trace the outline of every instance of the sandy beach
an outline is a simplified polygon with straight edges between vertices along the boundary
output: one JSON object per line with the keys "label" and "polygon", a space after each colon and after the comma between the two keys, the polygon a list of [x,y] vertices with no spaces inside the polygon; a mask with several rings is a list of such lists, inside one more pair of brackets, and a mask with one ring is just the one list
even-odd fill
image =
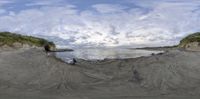
{"label": "sandy beach", "polygon": [[200,6],[200,0],[0,0],[0,99],[200,99]]}
{"label": "sandy beach", "polygon": [[199,62],[200,52],[192,52],[176,50],[176,49],[168,51],[163,54],[155,55],[148,57],[143,57],[132,59],[105,60],[99,61],[92,61],[78,60],[77,65],[71,65],[67,64],[56,58],[52,56],[47,56],[42,49],[34,48],[27,49],[18,49],[8,51],[2,50],[0,52],[0,99],[69,99],[136,99],[187,99],[189,98],[194,99],[198,99],[200,94],[200,66],[199,68],[200,60]]}

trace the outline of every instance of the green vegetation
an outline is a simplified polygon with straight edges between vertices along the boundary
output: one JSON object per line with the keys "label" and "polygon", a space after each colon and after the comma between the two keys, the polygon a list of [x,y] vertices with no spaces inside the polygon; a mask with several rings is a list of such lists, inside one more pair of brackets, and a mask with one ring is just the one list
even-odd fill
{"label": "green vegetation", "polygon": [[52,42],[50,42],[44,39],[30,36],[21,36],[23,35],[7,32],[0,32],[0,46],[7,45],[12,47],[14,44],[15,43],[19,43],[23,45],[24,44],[28,44],[26,45],[41,47],[45,45],[45,44],[49,44],[52,48],[55,48],[55,44]]}
{"label": "green vegetation", "polygon": [[189,35],[180,41],[179,47],[186,47],[186,45],[192,42],[200,42],[200,32],[199,32]]}

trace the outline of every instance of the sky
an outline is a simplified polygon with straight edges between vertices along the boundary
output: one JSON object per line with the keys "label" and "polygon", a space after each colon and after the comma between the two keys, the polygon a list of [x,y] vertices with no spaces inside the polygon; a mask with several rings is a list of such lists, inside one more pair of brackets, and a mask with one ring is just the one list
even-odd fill
{"label": "sky", "polygon": [[7,31],[27,35],[42,37],[55,42],[59,46],[66,46],[75,47],[79,46],[84,47],[102,47],[109,46],[113,47],[122,46],[136,47],[155,46],[166,46],[178,44],[181,39],[189,34],[200,31],[200,0],[0,0],[0,31]]}

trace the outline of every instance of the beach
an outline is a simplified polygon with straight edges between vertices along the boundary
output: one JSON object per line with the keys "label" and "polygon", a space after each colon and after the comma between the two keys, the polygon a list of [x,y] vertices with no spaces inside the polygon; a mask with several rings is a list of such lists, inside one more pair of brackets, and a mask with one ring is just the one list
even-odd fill
{"label": "beach", "polygon": [[0,99],[200,99],[200,6],[200,0],[0,0],[0,93]]}
{"label": "beach", "polygon": [[72,99],[143,99],[188,99],[188,97],[193,99],[197,99],[200,94],[200,76],[199,78],[200,71],[199,62],[200,52],[193,52],[178,50],[179,49],[170,50],[162,54],[152,55],[152,56],[128,59],[108,59],[99,61],[77,60],[77,65],[70,65],[65,63],[61,60],[54,57],[53,55],[49,56],[42,49],[38,48],[21,48],[23,49],[3,50],[0,51],[0,98],[3,99]]}

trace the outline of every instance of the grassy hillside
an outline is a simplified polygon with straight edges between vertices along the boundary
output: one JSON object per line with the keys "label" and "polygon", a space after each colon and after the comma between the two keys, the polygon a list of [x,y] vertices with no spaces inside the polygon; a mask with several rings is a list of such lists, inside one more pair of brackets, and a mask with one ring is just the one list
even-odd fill
{"label": "grassy hillside", "polygon": [[14,43],[19,43],[23,45],[23,44],[27,44],[31,46],[35,46],[40,47],[44,46],[44,44],[49,43],[51,47],[55,47],[55,44],[52,42],[50,42],[44,39],[40,38],[38,38],[30,36],[23,36],[19,34],[16,34],[8,32],[0,32],[0,46],[6,45],[11,46],[13,46]]}
{"label": "grassy hillside", "polygon": [[199,32],[189,35],[181,40],[179,46],[180,47],[184,47],[188,44],[192,42],[200,42],[200,32]]}

